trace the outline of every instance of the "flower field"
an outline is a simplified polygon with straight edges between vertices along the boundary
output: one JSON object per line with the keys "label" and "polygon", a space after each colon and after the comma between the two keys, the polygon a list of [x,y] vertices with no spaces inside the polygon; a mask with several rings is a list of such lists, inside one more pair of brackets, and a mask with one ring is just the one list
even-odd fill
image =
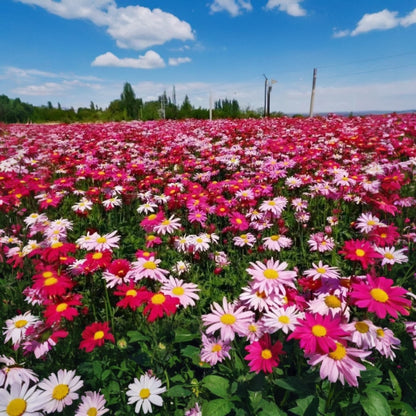
{"label": "flower field", "polygon": [[83,416],[152,414],[181,416],[384,415],[416,415],[416,114],[393,114],[381,116],[294,118],[200,121],[195,120],[61,125],[0,125],[0,282],[2,338],[0,345],[0,415],[14,416],[55,414]]}

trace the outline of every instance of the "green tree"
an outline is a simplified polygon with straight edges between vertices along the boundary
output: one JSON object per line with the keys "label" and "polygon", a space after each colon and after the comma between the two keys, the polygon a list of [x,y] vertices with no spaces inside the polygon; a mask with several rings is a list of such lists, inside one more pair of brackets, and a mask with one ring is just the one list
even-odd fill
{"label": "green tree", "polygon": [[139,110],[141,103],[141,99],[136,99],[134,91],[130,83],[126,82],[123,87],[123,91],[120,98],[121,103],[121,107],[124,113],[124,118],[130,120],[138,118]]}
{"label": "green tree", "polygon": [[189,98],[186,94],[183,102],[180,108],[179,113],[179,117],[182,118],[191,118],[192,116],[192,114],[193,108]]}

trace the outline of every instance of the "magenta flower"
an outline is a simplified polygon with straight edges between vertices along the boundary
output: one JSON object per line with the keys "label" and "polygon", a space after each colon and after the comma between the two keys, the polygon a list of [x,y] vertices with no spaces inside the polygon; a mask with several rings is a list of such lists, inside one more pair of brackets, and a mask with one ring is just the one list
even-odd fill
{"label": "magenta flower", "polygon": [[372,277],[371,275],[367,275],[367,280],[352,284],[352,290],[350,295],[355,305],[361,308],[367,308],[369,312],[374,312],[380,318],[385,318],[387,313],[397,319],[398,313],[409,316],[409,309],[411,305],[411,301],[402,297],[409,292],[401,287],[392,286],[394,282],[390,279],[383,277]]}
{"label": "magenta flower", "polygon": [[281,341],[277,341],[273,344],[271,343],[270,334],[264,334],[259,341],[255,341],[245,347],[245,349],[249,353],[244,357],[249,363],[250,371],[258,373],[262,371],[265,373],[272,373],[274,367],[277,367],[280,361],[279,356],[283,353]]}
{"label": "magenta flower", "polygon": [[337,348],[336,341],[340,341],[344,337],[349,336],[349,333],[345,331],[341,328],[341,322],[339,317],[333,317],[331,314],[323,316],[317,314],[305,313],[305,319],[298,319],[298,323],[293,332],[289,335],[288,340],[293,338],[298,339],[300,343],[300,347],[304,349],[305,353],[310,354],[316,353],[327,354]]}

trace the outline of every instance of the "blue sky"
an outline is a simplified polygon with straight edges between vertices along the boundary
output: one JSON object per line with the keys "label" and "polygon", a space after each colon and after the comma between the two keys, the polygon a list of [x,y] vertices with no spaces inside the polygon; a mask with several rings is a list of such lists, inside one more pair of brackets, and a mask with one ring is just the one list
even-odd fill
{"label": "blue sky", "polygon": [[416,108],[416,0],[404,0],[173,0],[0,0],[0,93],[36,105],[60,103],[63,108],[89,106],[91,101],[104,108],[113,100],[119,97],[125,82],[130,82],[137,96],[147,101],[155,99],[165,91],[171,97],[175,85],[177,103],[181,104],[186,93],[195,107],[209,108],[210,96],[213,101],[224,98],[237,99],[243,108],[259,109],[263,107],[265,79],[273,81],[270,104],[271,110],[289,113],[305,113],[309,111],[313,69],[318,68],[314,106],[314,112],[367,111],[396,111]]}

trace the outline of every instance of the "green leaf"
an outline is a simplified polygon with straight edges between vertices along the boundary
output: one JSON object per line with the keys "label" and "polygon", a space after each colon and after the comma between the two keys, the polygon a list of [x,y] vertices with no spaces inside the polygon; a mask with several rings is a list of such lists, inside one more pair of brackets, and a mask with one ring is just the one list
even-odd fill
{"label": "green leaf", "polygon": [[386,398],[380,393],[376,391],[372,390],[367,390],[366,395],[361,397],[360,402],[364,410],[368,416],[391,416],[390,406]]}
{"label": "green leaf", "polygon": [[319,400],[318,398],[313,395],[309,395],[309,396],[296,400],[297,407],[290,409],[291,412],[299,416],[315,416],[318,414]]}
{"label": "green leaf", "polygon": [[127,335],[129,338],[131,343],[136,342],[144,341],[148,341],[149,339],[149,337],[142,334],[141,332],[137,331],[129,331],[128,330]]}
{"label": "green leaf", "polygon": [[394,391],[396,395],[397,400],[400,401],[401,401],[402,396],[402,392],[401,388],[397,379],[391,370],[388,371],[390,378],[390,380]]}
{"label": "green leaf", "polygon": [[222,377],[214,375],[207,375],[202,381],[202,385],[212,393],[217,396],[224,398],[227,398],[228,396],[229,381],[226,379]]}
{"label": "green leaf", "polygon": [[200,360],[200,349],[196,347],[191,345],[187,345],[185,348],[181,349],[181,354],[185,357],[191,358],[194,362],[199,362]]}
{"label": "green leaf", "polygon": [[191,392],[180,385],[177,385],[170,387],[168,391],[164,394],[168,397],[186,397],[192,394],[191,393]]}
{"label": "green leaf", "polygon": [[225,416],[229,414],[233,407],[233,405],[230,401],[223,399],[216,399],[209,402],[204,403],[202,407],[202,416]]}
{"label": "green leaf", "polygon": [[261,407],[262,411],[258,413],[258,416],[285,416],[288,414],[279,408],[275,403],[264,400],[262,400],[260,404],[260,409]]}
{"label": "green leaf", "polygon": [[390,407],[393,411],[393,409],[397,410],[401,410],[400,415],[401,416],[416,416],[416,410],[411,406],[407,403],[400,401],[401,402],[395,401],[390,401]]}
{"label": "green leaf", "polygon": [[200,336],[199,335],[198,333],[192,332],[184,328],[177,328],[175,332],[175,337],[173,342],[176,343],[188,342]]}

